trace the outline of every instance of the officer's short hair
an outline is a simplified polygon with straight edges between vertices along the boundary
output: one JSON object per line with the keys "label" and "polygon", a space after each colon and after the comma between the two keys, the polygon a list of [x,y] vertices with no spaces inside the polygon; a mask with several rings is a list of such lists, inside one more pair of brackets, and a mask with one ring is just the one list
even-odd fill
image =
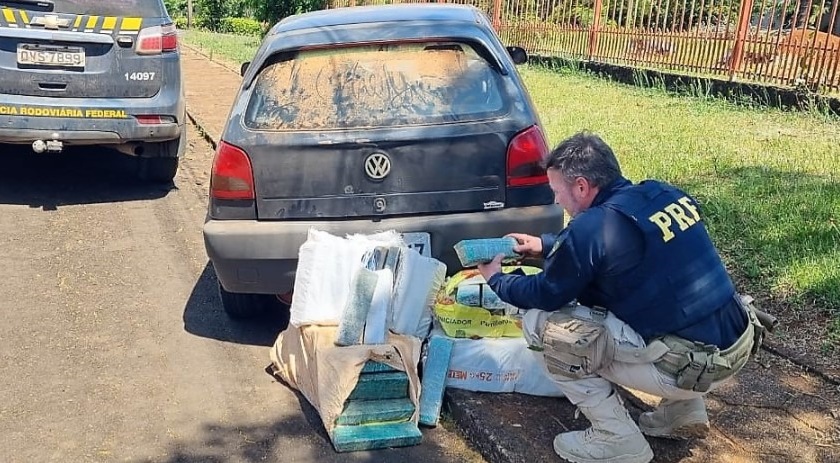
{"label": "officer's short hair", "polygon": [[611,148],[598,136],[590,132],[582,131],[566,139],[550,152],[544,163],[545,169],[552,168],[556,169],[567,178],[571,179],[582,177],[595,187],[603,188],[622,176],[620,166]]}

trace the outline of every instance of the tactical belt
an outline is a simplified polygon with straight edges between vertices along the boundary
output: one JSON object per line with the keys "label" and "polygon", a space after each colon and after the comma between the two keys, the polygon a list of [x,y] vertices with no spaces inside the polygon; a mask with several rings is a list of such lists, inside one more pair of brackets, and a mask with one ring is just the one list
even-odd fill
{"label": "tactical belt", "polygon": [[757,350],[763,337],[764,328],[757,319],[750,304],[745,304],[736,294],[736,302],[744,309],[748,316],[748,323],[745,331],[732,346],[722,351],[716,346],[690,341],[674,335],[667,335],[652,343],[661,342],[670,349],[655,364],[656,368],[663,373],[675,378],[679,388],[701,392],[707,392],[713,383],[725,380],[741,369]]}

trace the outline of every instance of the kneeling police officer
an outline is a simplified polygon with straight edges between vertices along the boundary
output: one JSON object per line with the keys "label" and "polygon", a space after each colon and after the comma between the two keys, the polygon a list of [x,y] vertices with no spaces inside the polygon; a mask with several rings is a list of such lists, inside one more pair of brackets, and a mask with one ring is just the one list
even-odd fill
{"label": "kneeling police officer", "polygon": [[[573,462],[649,462],[654,455],[643,435],[680,438],[705,437],[710,427],[703,396],[733,376],[759,348],[764,331],[748,298],[739,296],[706,230],[696,201],[684,192],[663,182],[648,180],[635,185],[623,177],[613,150],[595,134],[581,132],[562,142],[544,161],[555,200],[573,219],[560,233],[537,237],[513,233],[519,244],[514,249],[524,255],[544,258],[544,272],[531,276],[501,273],[501,256],[478,267],[490,286],[503,301],[528,310],[523,318],[523,332],[534,350],[542,350],[547,367],[566,396],[591,422],[590,430],[561,433],[554,439],[554,450],[560,457]],[[612,384],[640,390],[663,398],[656,411],[642,414],[637,425],[630,417]]]}

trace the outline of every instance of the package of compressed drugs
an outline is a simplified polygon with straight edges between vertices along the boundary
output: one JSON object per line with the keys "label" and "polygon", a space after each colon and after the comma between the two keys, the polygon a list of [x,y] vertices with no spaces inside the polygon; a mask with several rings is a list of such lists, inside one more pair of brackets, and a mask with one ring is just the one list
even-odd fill
{"label": "package of compressed drugs", "polygon": [[517,253],[513,249],[517,242],[513,237],[504,237],[502,238],[489,238],[462,240],[454,245],[454,249],[462,267],[467,268],[474,267],[479,264],[492,261],[497,255],[502,254],[505,256],[502,262],[507,263],[515,262],[523,257]]}

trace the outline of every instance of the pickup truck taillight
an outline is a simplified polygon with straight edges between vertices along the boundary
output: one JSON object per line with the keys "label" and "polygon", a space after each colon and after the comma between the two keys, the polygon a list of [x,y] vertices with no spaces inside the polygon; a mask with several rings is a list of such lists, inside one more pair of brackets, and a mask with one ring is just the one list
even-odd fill
{"label": "pickup truck taillight", "polygon": [[534,125],[516,134],[509,144],[507,152],[507,187],[513,187],[539,185],[548,183],[546,172],[541,163],[549,150],[545,139],[539,127]]}
{"label": "pickup truck taillight", "polygon": [[216,152],[212,166],[210,188],[210,196],[215,199],[232,200],[255,200],[255,194],[253,172],[249,157],[242,149],[221,141]]}
{"label": "pickup truck taillight", "polygon": [[169,52],[177,50],[178,41],[176,28],[174,24],[149,27],[141,30],[138,35],[135,50],[136,54],[149,55],[160,54],[164,52]]}

